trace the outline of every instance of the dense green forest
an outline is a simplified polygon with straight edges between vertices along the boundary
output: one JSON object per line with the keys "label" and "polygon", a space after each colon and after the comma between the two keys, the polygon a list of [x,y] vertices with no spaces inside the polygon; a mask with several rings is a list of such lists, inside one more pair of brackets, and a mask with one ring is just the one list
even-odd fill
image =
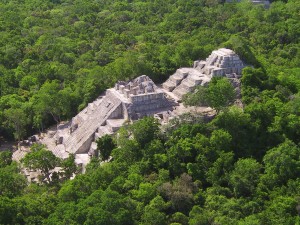
{"label": "dense green forest", "polygon": [[[199,225],[204,224],[247,224],[251,225],[300,224],[300,13],[299,0],[273,1],[269,9],[247,2],[225,4],[216,0],[129,0],[125,1],[107,0],[42,0],[1,0],[0,5],[0,141],[12,139],[20,140],[53,124],[71,117],[117,80],[127,80],[145,73],[157,82],[163,81],[179,67],[190,66],[194,60],[206,58],[212,50],[222,47],[234,49],[248,66],[243,70],[242,85],[242,95],[243,109],[234,106],[217,108],[218,113],[210,122],[200,115],[187,115],[176,119],[162,130],[154,118],[145,118],[121,129],[115,137],[104,137],[97,142],[101,154],[88,165],[86,174],[79,174],[72,180],[68,179],[75,170],[71,159],[62,162],[55,158],[43,168],[46,174],[52,166],[59,165],[66,169],[63,178],[40,184],[27,184],[17,163],[11,161],[11,152],[0,152],[0,224],[145,224]],[[35,146],[32,154],[23,160],[24,164],[32,165],[31,157],[39,157],[46,149]],[[110,156],[114,157],[112,162],[99,164]],[[213,95],[208,85],[206,92]]]}

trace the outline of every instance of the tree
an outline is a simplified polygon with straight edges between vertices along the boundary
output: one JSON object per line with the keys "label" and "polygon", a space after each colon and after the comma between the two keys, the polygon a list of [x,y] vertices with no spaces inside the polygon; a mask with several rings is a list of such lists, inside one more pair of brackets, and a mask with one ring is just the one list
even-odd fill
{"label": "tree", "polygon": [[240,197],[248,197],[253,195],[257,185],[259,181],[260,172],[262,167],[255,159],[247,158],[245,159],[240,159],[235,163],[233,171],[230,173],[229,178],[229,184],[233,189],[235,196]]}
{"label": "tree", "polygon": [[180,225],[178,224],[183,225],[188,225],[188,217],[182,213],[181,212],[177,212],[173,214],[170,219],[170,222],[172,222],[172,224],[177,225],[175,224]]}
{"label": "tree", "polygon": [[114,142],[113,138],[109,135],[105,134],[107,135],[105,135],[101,137],[96,141],[97,143],[97,151],[98,151],[100,155],[100,159],[103,161],[108,160],[111,153],[114,148],[116,148],[116,144]]}
{"label": "tree", "polygon": [[23,193],[23,189],[25,188],[27,183],[25,178],[24,175],[20,174],[20,169],[17,163],[13,161],[12,160],[12,152],[7,150],[8,151],[0,151],[0,196],[3,196],[11,198],[21,195]]}
{"label": "tree", "polygon": [[21,194],[26,186],[26,180],[24,176],[20,174],[20,170],[15,162],[11,164],[4,167],[0,167],[0,196],[5,196],[11,198],[12,198]]}
{"label": "tree", "polygon": [[25,156],[21,161],[24,165],[25,167],[36,170],[40,171],[42,175],[39,180],[46,183],[51,183],[51,176],[52,172],[51,172],[55,167],[59,165],[60,161],[52,152],[46,149],[44,145],[34,144],[31,148],[31,152],[25,155]]}
{"label": "tree", "polygon": [[11,199],[7,197],[3,197],[1,194],[0,201],[0,223],[3,224],[16,224],[19,222],[17,218],[16,217],[17,212],[18,214],[17,205],[14,199]]}
{"label": "tree", "polygon": [[234,107],[230,107],[228,111],[225,111],[217,115],[211,123],[221,129],[228,132],[232,138],[232,148],[237,158],[242,157],[251,157],[254,152],[255,147],[257,148],[256,142],[256,137],[254,132],[255,130],[255,124],[252,123],[249,113],[244,113],[242,109],[232,106]]}
{"label": "tree", "polygon": [[208,105],[207,96],[207,88],[203,86],[197,86],[195,90],[191,93],[188,93],[183,96],[182,100],[184,105],[187,106],[206,106]]}
{"label": "tree", "polygon": [[193,93],[185,95],[183,98],[184,105],[205,106],[207,105],[213,108],[217,111],[217,114],[219,112],[224,108],[232,104],[235,99],[236,95],[234,88],[227,78],[219,77],[214,77],[209,84],[208,87],[204,87],[200,86],[195,89]]}
{"label": "tree", "polygon": [[217,111],[217,113],[225,107],[226,107],[233,103],[234,99],[235,99],[236,95],[234,88],[227,78],[213,78],[209,84],[208,87],[206,96],[207,98],[208,105],[213,108]]}
{"label": "tree", "polygon": [[12,163],[12,152],[8,150],[4,151],[0,151],[0,168],[2,168],[8,166]]}
{"label": "tree", "polygon": [[70,154],[68,158],[61,161],[61,166],[63,171],[62,173],[64,177],[65,180],[66,178],[66,180],[71,178],[75,173],[76,175],[76,173],[78,169],[75,162],[75,156],[74,154]]}
{"label": "tree", "polygon": [[213,224],[214,222],[214,216],[215,216],[213,211],[204,210],[204,209],[197,205],[195,205],[190,212],[189,217],[189,224],[192,225],[202,225]]}
{"label": "tree", "polygon": [[62,88],[62,84],[60,84],[58,80],[55,80],[51,82],[45,82],[38,92],[31,99],[35,113],[35,115],[41,115],[41,117],[45,119],[47,114],[51,115],[52,117],[57,123],[60,122],[62,116],[66,116],[70,114],[70,108],[72,101],[71,97],[70,89],[66,89],[66,90]]}
{"label": "tree", "polygon": [[213,148],[217,151],[229,151],[231,147],[231,143],[232,139],[231,135],[226,131],[222,129],[217,129],[212,132],[210,139],[210,143]]}
{"label": "tree", "polygon": [[134,138],[140,145],[143,148],[155,138],[157,137],[159,131],[158,122],[154,117],[144,117],[144,118],[134,123],[131,128]]}
{"label": "tree", "polygon": [[270,188],[277,186],[285,185],[289,179],[290,180],[295,179],[300,176],[300,163],[299,148],[296,144],[291,141],[287,139],[283,143],[272,149],[268,150],[263,159],[265,167],[265,173],[262,177],[262,182]]}
{"label": "tree", "polygon": [[132,217],[132,200],[122,195],[117,192],[110,189],[106,189],[105,191],[99,190],[94,192],[81,204],[82,210],[86,210],[86,220],[83,222],[88,225],[97,224],[101,225],[110,224],[114,224],[118,225],[125,224],[133,224]]}
{"label": "tree", "polygon": [[142,225],[147,225],[158,224],[165,225],[166,223],[166,214],[162,212],[161,212],[156,208],[154,208],[146,206],[143,214],[141,220],[142,218]]}
{"label": "tree", "polygon": [[4,111],[4,114],[7,120],[7,124],[8,126],[12,126],[15,131],[14,134],[16,140],[20,141],[26,134],[26,126],[29,122],[28,117],[25,112],[25,111],[20,108],[16,109],[11,108]]}
{"label": "tree", "polygon": [[278,196],[271,201],[266,209],[266,210],[261,213],[260,218],[261,224],[271,225],[275,223],[278,224],[286,225],[290,225],[297,224],[297,218],[299,218],[299,215],[297,215],[296,206],[297,206],[297,202],[295,198],[294,197],[286,196]]}
{"label": "tree", "polygon": [[173,183],[167,182],[163,184],[159,187],[159,191],[162,195],[164,197],[168,199],[171,203],[172,209],[176,212],[178,211],[184,213],[188,213],[191,208],[193,205],[194,201],[193,194],[195,194],[197,187],[196,183],[193,182],[191,176],[185,173],[184,173],[178,178],[175,179]]}
{"label": "tree", "polygon": [[231,152],[221,152],[219,157],[208,170],[206,175],[209,182],[214,185],[228,186],[229,179],[229,175],[232,169],[234,160],[234,154]]}

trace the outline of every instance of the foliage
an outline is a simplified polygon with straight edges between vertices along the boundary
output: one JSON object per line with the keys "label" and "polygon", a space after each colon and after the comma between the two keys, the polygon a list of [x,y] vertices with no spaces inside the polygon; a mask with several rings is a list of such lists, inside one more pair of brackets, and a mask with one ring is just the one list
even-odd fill
{"label": "foliage", "polygon": [[148,74],[155,81],[162,82],[179,67],[190,66],[194,60],[206,58],[212,50],[222,47],[228,47],[236,51],[248,66],[243,71],[241,82],[242,108],[231,106],[233,94],[231,84],[225,79],[215,79],[206,87],[197,87],[197,93],[186,97],[186,103],[190,105],[208,104],[219,112],[208,121],[201,116],[184,115],[173,120],[162,132],[155,118],[145,118],[135,123],[124,126],[115,137],[103,137],[101,148],[105,149],[103,159],[111,155],[113,160],[100,164],[100,159],[94,158],[84,174],[77,174],[74,179],[69,179],[77,171],[73,155],[61,162],[43,146],[33,146],[32,151],[23,159],[23,164],[43,173],[42,181],[50,182],[51,170],[59,164],[62,168],[57,185],[26,183],[17,163],[11,161],[11,152],[0,152],[0,224],[220,224],[299,224],[300,194],[299,164],[300,122],[299,118],[300,60],[299,41],[300,35],[299,4],[297,0],[273,1],[269,9],[243,1],[238,3],[210,0],[122,1],[108,0],[74,1],[56,0],[14,1],[9,0],[0,2],[0,138],[20,140],[61,120],[70,118],[117,80],[127,80],[141,74]]}
{"label": "foliage", "polygon": [[40,171],[43,175],[39,178],[41,182],[51,182],[51,177],[50,175],[52,174],[51,170],[52,170],[57,166],[59,165],[59,158],[58,158],[50,151],[46,149],[44,145],[34,144],[31,148],[31,152],[25,155],[25,156],[22,160],[22,162],[26,168],[27,168]]}
{"label": "foliage", "polygon": [[99,151],[101,160],[104,161],[108,159],[111,154],[112,151],[116,146],[111,136],[109,135],[105,135],[103,136],[97,140],[97,151]]}
{"label": "foliage", "polygon": [[8,150],[4,151],[1,151],[0,154],[0,168],[6,167],[7,166],[11,164],[12,162],[12,152]]}
{"label": "foliage", "polygon": [[24,176],[20,174],[20,171],[17,164],[14,162],[10,164],[0,168],[0,195],[4,197],[8,197],[10,198],[15,197],[22,194],[23,190],[25,187],[27,182]]}
{"label": "foliage", "polygon": [[[130,2],[104,1],[77,1],[73,3],[66,1],[26,2],[6,1],[1,3],[0,62],[0,129],[6,138],[21,139],[62,119],[68,119],[75,114],[117,80],[126,80],[141,74],[148,74],[156,81],[163,81],[179,67],[189,66],[197,58],[204,59],[214,48],[225,47],[234,49],[247,64],[263,71],[264,77],[289,74],[291,78],[283,79],[288,86],[297,85],[299,61],[299,39],[298,6],[295,1],[281,2],[274,2],[268,10],[244,2],[239,4],[218,4],[218,1],[197,1],[169,0],[162,4],[157,1],[143,1],[135,0]],[[12,99],[16,95],[21,98],[20,105],[16,107]],[[249,79],[260,79],[262,75],[258,74]],[[2,102],[9,97],[9,104]],[[264,86],[270,85],[266,82]]]}
{"label": "foliage", "polygon": [[204,87],[200,86],[196,88],[193,93],[184,96],[183,101],[185,105],[201,106],[205,106],[207,105],[213,108],[218,112],[231,104],[232,104],[235,99],[236,95],[234,88],[227,78],[222,78],[214,77],[208,85],[208,87]]}
{"label": "foliage", "polygon": [[75,156],[74,154],[70,154],[69,157],[61,161],[60,165],[63,172],[62,173],[63,178],[66,180],[70,179],[73,175],[77,174],[78,170],[77,166],[75,162]]}

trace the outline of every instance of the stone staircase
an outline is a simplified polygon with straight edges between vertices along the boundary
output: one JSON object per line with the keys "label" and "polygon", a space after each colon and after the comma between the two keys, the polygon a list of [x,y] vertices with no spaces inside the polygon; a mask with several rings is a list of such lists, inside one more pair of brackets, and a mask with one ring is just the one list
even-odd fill
{"label": "stone staircase", "polygon": [[184,79],[188,76],[188,72],[183,68],[179,69],[177,69],[177,71],[172,75],[169,78],[164,84],[163,82],[163,88],[167,90],[168,91],[173,91],[182,81]]}
{"label": "stone staircase", "polygon": [[97,105],[95,104],[90,104],[87,108],[87,113],[89,114],[89,118],[85,120],[85,122],[80,125],[67,139],[63,141],[63,144],[57,145],[55,149],[53,150],[54,154],[62,156],[64,152],[69,153],[86,153],[89,148],[95,137],[95,134],[100,126],[104,124],[114,110],[118,108],[123,103],[117,99],[113,99],[106,97]]}
{"label": "stone staircase", "polygon": [[194,69],[192,70],[191,70],[188,76],[184,79],[182,81],[173,91],[174,94],[180,98],[183,98],[181,97],[189,92],[191,92],[199,85],[203,85],[211,79],[198,71]]}
{"label": "stone staircase", "polygon": [[121,102],[117,105],[112,104],[108,105],[102,104],[98,112],[104,116],[101,118],[96,118],[92,119],[81,128],[82,132],[79,133],[70,140],[69,140],[73,145],[72,147],[72,144],[68,149],[68,142],[65,143],[66,149],[70,152],[75,151],[72,149],[77,149],[77,153],[84,151],[86,145],[89,145],[90,143],[94,138],[94,134],[98,128],[102,124],[106,121],[110,114],[109,113],[111,112],[121,104]]}

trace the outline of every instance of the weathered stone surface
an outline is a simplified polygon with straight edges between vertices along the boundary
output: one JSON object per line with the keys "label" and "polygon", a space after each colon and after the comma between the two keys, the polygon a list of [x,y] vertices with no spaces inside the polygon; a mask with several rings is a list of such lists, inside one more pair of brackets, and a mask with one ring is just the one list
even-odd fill
{"label": "weathered stone surface", "polygon": [[230,78],[238,78],[241,74],[244,67],[244,63],[240,59],[238,55],[233,51],[229,49],[222,48],[212,52],[212,54],[205,60],[207,61],[199,60],[194,62],[194,68],[182,68],[177,70],[175,74],[171,75],[169,79],[161,86],[167,91],[173,92],[177,97],[182,98],[183,95],[194,90],[197,85],[206,85],[210,81],[212,77],[218,76],[222,76]]}
{"label": "weathered stone surface", "polygon": [[77,115],[67,124],[58,125],[56,130],[49,131],[48,136],[41,140],[40,142],[47,145],[48,149],[52,151],[57,157],[66,158],[70,153],[77,154],[88,154],[93,155],[95,151],[95,141],[100,137],[106,134],[111,134],[117,131],[123,124],[126,120],[137,119],[146,115],[152,115],[158,112],[166,111],[171,109],[173,102],[166,98],[163,89],[157,87],[149,77],[143,75],[129,82],[120,81],[114,86],[116,87],[107,90],[104,96],[100,97],[91,103]]}

